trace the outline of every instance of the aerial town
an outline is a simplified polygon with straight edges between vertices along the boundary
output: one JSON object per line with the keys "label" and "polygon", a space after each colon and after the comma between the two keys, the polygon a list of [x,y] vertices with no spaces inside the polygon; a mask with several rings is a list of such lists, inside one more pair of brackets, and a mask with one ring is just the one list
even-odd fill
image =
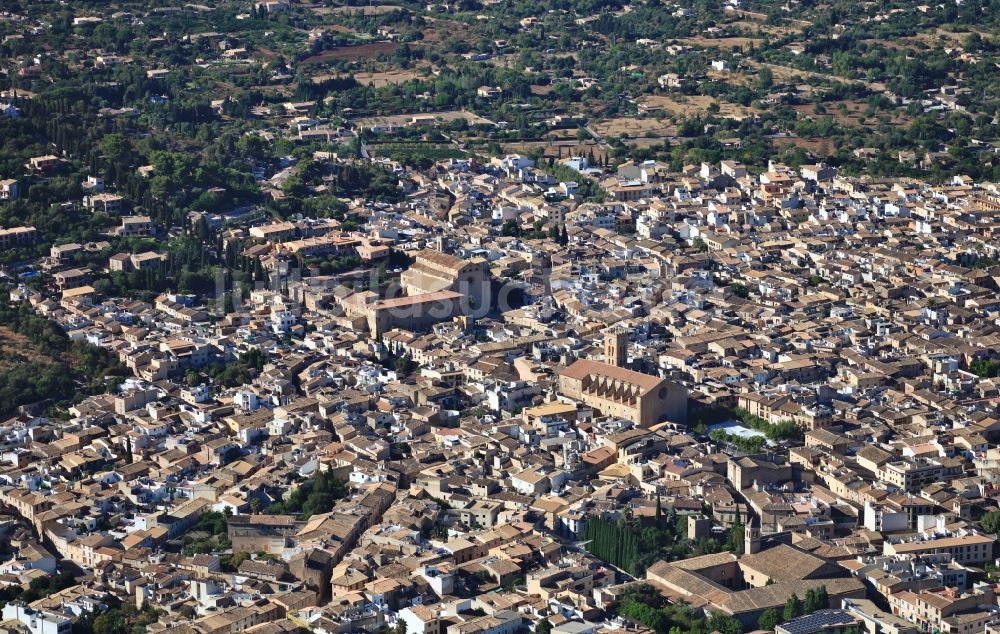
{"label": "aerial town", "polygon": [[1000,4],[983,0],[860,3],[754,0],[351,2],[292,0],[187,4],[175,1],[3,0],[0,14],[0,634],[745,634],[1000,634]]}

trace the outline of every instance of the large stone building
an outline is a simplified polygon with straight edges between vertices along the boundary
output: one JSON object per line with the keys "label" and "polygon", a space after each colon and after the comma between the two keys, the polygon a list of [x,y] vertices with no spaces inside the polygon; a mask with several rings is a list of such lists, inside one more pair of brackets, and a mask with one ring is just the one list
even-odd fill
{"label": "large stone building", "polygon": [[743,554],[727,552],[716,553],[674,562],[659,561],[647,570],[647,580],[669,596],[682,598],[692,604],[705,606],[707,611],[716,612],[735,617],[747,628],[754,628],[761,614],[769,608],[780,609],[794,592],[801,598],[810,590],[825,586],[833,606],[839,607],[839,601],[845,598],[865,598],[865,585],[860,581],[848,576],[847,571],[834,563],[786,544],[777,544],[761,549],[760,537],[748,531]]}
{"label": "large stone building", "polygon": [[405,293],[410,296],[447,291],[451,291],[461,293],[469,298],[469,309],[477,315],[488,311],[491,295],[488,264],[483,258],[464,260],[435,250],[423,250],[416,257],[416,262],[401,275],[401,284]]}
{"label": "large stone building", "polygon": [[411,331],[421,331],[430,328],[433,324],[466,314],[462,294],[454,291],[444,290],[403,297],[380,299],[375,293],[368,291],[352,295],[343,301],[345,312],[352,317],[363,317],[367,322],[370,336],[374,339],[395,328],[401,328]]}
{"label": "large stone building", "polygon": [[302,527],[303,523],[298,521],[293,515],[237,515],[230,518],[228,524],[228,536],[233,546],[235,552],[261,552],[279,554],[283,552],[289,539]]}
{"label": "large stone building", "polygon": [[371,291],[353,294],[340,302],[349,317],[362,317],[367,321],[370,337],[375,338],[395,328],[417,331],[426,330],[436,323],[462,316],[483,314],[490,309],[491,288],[486,260],[476,259],[468,261],[433,250],[424,250],[417,255],[415,263],[402,274],[400,281],[405,296],[382,299]]}
{"label": "large stone building", "polygon": [[687,415],[687,390],[682,385],[659,377],[648,375],[600,362],[588,360],[578,360],[562,372],[559,377],[559,389],[563,396],[582,402],[598,411],[601,415],[625,418],[643,426],[649,426],[664,421],[685,422]]}

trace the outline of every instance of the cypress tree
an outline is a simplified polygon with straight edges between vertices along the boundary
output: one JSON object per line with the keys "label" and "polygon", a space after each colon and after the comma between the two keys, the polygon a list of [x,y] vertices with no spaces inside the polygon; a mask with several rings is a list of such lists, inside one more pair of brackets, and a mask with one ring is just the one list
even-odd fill
{"label": "cypress tree", "polygon": [[817,606],[817,609],[828,609],[830,605],[830,602],[827,589],[824,585],[817,589],[816,590],[815,594]]}
{"label": "cypress tree", "polygon": [[599,551],[601,542],[601,534],[602,524],[600,518],[595,518],[591,520],[592,524],[591,541],[588,548],[591,553],[596,555]]}
{"label": "cypress tree", "polygon": [[814,589],[809,589],[806,594],[804,602],[804,611],[806,614],[810,614],[814,612],[818,607],[816,595]]}
{"label": "cypress tree", "polygon": [[784,610],[783,617],[784,621],[789,621],[803,614],[803,604],[794,592],[787,601]]}

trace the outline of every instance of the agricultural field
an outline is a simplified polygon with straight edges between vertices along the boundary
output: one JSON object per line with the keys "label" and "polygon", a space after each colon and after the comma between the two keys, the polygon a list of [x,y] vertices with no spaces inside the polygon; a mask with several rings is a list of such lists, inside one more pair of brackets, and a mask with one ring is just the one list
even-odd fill
{"label": "agricultural field", "polygon": [[411,69],[394,69],[374,71],[370,70],[349,71],[344,74],[317,74],[310,77],[313,83],[318,84],[350,76],[361,86],[369,86],[375,88],[383,88],[387,86],[400,85],[412,81],[426,78],[432,71],[430,65]]}
{"label": "agricultural field", "polygon": [[739,50],[754,46],[759,46],[764,40],[759,37],[720,37],[716,38],[704,37],[691,37],[677,40],[679,44],[690,46],[696,46],[702,48],[735,49]]}
{"label": "agricultural field", "polygon": [[400,5],[383,5],[378,5],[348,6],[326,7],[312,7],[311,11],[321,16],[358,14],[366,16],[376,16],[391,12],[399,9]]}
{"label": "agricultural field", "polygon": [[419,68],[406,70],[400,69],[372,72],[357,72],[352,76],[358,84],[362,86],[371,86],[375,88],[381,88],[392,85],[400,85],[413,80],[422,79],[426,77],[432,72],[429,66]]}
{"label": "agricultural field", "polygon": [[668,121],[662,121],[655,118],[622,117],[593,123],[591,127],[603,137],[627,137],[631,138],[642,137],[664,137],[676,134],[676,127]]}
{"label": "agricultural field", "polygon": [[360,44],[340,47],[333,50],[329,50],[303,59],[301,63],[305,65],[320,65],[335,61],[343,61],[352,62],[373,59],[382,54],[391,55],[399,45],[394,42],[372,42],[374,43]]}
{"label": "agricultural field", "polygon": [[884,121],[895,125],[906,126],[913,118],[907,116],[904,111],[897,109],[887,111],[877,110],[872,114],[868,114],[869,107],[867,103],[855,100],[845,100],[823,104],[819,109],[823,112],[818,112],[817,104],[810,104],[796,105],[792,107],[801,117],[833,117],[839,124],[853,126],[874,126]]}
{"label": "agricultural field", "polygon": [[[726,102],[718,102],[712,97],[705,95],[686,96],[682,95],[652,95],[642,99],[640,106],[651,112],[660,111],[667,115],[691,116],[707,111],[711,104],[718,103],[719,107],[718,116],[734,118],[743,118],[751,116],[755,113],[754,109]],[[632,124],[632,121],[627,121],[622,125],[626,126]],[[649,124],[638,124],[645,127]]]}

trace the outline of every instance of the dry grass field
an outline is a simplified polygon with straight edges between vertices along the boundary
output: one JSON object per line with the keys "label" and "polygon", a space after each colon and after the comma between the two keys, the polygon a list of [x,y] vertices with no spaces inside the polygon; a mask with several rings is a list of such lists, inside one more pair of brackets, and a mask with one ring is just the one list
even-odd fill
{"label": "dry grass field", "polygon": [[38,367],[52,364],[54,359],[42,353],[37,346],[26,337],[11,330],[5,326],[0,326],[0,372],[5,372],[11,369],[19,362],[28,362]]}
{"label": "dry grass field", "polygon": [[328,7],[313,7],[311,10],[318,15],[342,14],[359,13],[366,15],[379,15],[399,9],[401,7],[394,5],[372,5],[370,6],[350,6]]}
{"label": "dry grass field", "polygon": [[630,138],[639,137],[657,137],[670,136],[676,133],[676,128],[668,121],[661,121],[654,118],[620,117],[592,123],[591,127],[599,134],[605,137],[616,137],[625,136]]}
{"label": "dry grass field", "polygon": [[388,55],[394,52],[399,45],[394,42],[375,42],[371,43],[341,47],[311,56],[303,60],[302,64],[308,65],[319,64],[337,60],[356,61],[374,58],[383,53]]}
{"label": "dry grass field", "polygon": [[[389,85],[398,85],[416,79],[425,78],[425,70],[429,71],[431,67],[412,69],[393,69],[382,71],[366,71],[353,73],[353,77],[361,86],[373,85],[376,89]],[[312,76],[312,81],[317,84],[325,81],[342,77],[342,75],[326,74],[320,74]]]}
{"label": "dry grass field", "polygon": [[[711,97],[706,95],[687,96],[677,95],[652,95],[642,99],[641,104],[646,109],[659,110],[669,115],[673,114],[678,115],[690,116],[704,113],[715,100]],[[741,118],[755,115],[755,109],[721,101],[719,115],[726,117],[737,117]]]}
{"label": "dry grass field", "polygon": [[[811,104],[796,105],[792,107],[801,117],[806,116],[815,118],[826,117],[833,117],[839,124],[853,126],[867,126],[872,127],[878,124],[880,119],[888,117],[890,123],[894,125],[908,125],[911,119],[901,110],[890,111],[878,110],[874,116],[865,114],[869,104],[862,101],[850,100],[846,100],[839,102],[832,102],[825,104],[825,113],[819,115],[815,111],[815,105]],[[844,104],[844,108],[840,109],[840,104]]]}
{"label": "dry grass field", "polygon": [[693,38],[678,39],[678,43],[689,46],[696,46],[702,48],[708,48],[715,47],[721,49],[739,49],[747,47],[751,45],[758,46],[763,42],[763,38],[753,37],[723,37],[719,38],[691,37]]}

